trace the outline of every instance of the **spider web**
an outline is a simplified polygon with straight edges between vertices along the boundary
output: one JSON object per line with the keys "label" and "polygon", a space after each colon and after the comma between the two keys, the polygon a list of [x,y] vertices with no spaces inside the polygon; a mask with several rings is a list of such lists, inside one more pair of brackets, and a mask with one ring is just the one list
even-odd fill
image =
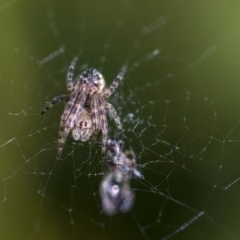
{"label": "spider web", "polygon": [[[239,91],[240,62],[239,3],[182,1],[135,1],[130,0],[89,2],[85,1],[27,1],[8,0],[0,2],[0,90],[1,94],[0,205],[1,239],[141,239],[240,239],[239,223],[240,219],[240,149],[240,96]],[[89,67],[97,68],[104,76],[108,87],[123,64],[127,62],[129,69],[123,82],[109,101],[116,107],[123,124],[122,132],[117,131],[113,121],[109,120],[109,135],[121,138],[125,143],[125,149],[133,148],[137,156],[138,168],[144,176],[144,180],[132,179],[131,185],[136,195],[136,202],[130,212],[109,217],[103,214],[99,192],[99,185],[106,171],[99,146],[76,142],[69,137],[60,160],[56,160],[56,151],[59,122],[64,104],[54,107],[43,116],[39,115],[46,102],[59,95],[66,92],[65,79],[67,68],[76,53],[80,58],[75,71],[76,75]]]}

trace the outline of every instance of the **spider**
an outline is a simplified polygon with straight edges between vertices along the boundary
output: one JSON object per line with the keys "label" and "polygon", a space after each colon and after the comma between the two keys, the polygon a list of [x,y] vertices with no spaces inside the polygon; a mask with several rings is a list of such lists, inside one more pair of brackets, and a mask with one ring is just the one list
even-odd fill
{"label": "spider", "polygon": [[123,141],[113,138],[108,140],[107,145],[108,151],[109,149],[108,156],[109,159],[108,164],[109,171],[103,179],[100,186],[100,193],[102,201],[102,205],[105,213],[109,215],[112,215],[120,211],[124,213],[130,210],[133,204],[134,200],[134,193],[130,185],[130,180],[132,175],[137,178],[142,179],[144,178],[142,174],[136,169],[136,158],[135,154],[132,150],[128,150],[122,153]]}
{"label": "spider", "polygon": [[112,95],[123,79],[127,69],[126,65],[123,66],[117,76],[108,89],[105,85],[105,81],[101,73],[100,73],[95,69],[91,68],[84,71],[74,82],[73,75],[76,63],[79,57],[75,57],[69,67],[66,80],[67,90],[67,95],[63,94],[55,98],[45,106],[41,113],[42,115],[53,106],[58,103],[64,100],[67,102],[64,110],[61,116],[59,134],[57,152],[57,158],[60,157],[70,130],[74,140],[79,140],[83,142],[88,141],[93,134],[95,138],[100,130],[102,133],[102,154],[104,158],[106,147],[108,128],[108,124],[106,114],[107,111],[114,120],[118,129],[121,129],[121,123],[116,110],[113,105],[107,102],[110,96]]}

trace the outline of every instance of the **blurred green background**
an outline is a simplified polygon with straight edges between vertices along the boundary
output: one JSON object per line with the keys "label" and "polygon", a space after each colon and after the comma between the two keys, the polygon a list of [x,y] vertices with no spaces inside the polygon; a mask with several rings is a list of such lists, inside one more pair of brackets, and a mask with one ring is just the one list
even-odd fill
{"label": "blurred green background", "polygon": [[[235,1],[136,1],[130,0],[76,1],[28,1],[7,0],[0,2],[0,117],[0,239],[193,239],[239,239],[240,203],[240,112],[239,108],[240,96],[240,4]],[[94,67],[101,71],[109,85],[123,64],[127,63],[129,67],[125,80],[111,100],[118,110],[124,126],[122,133],[116,131],[114,124],[110,122],[109,136],[117,135],[124,140],[126,148],[132,147],[138,156],[139,168],[146,180],[132,180],[131,185],[136,194],[136,203],[129,213],[108,217],[102,211],[98,189],[101,179],[106,171],[105,164],[101,161],[99,147],[75,142],[69,137],[61,160],[56,160],[56,144],[60,116],[63,109],[63,103],[55,107],[44,116],[39,115],[47,100],[66,92],[65,83],[66,72],[70,62],[77,53],[80,57],[76,71],[76,76],[89,67]]]}

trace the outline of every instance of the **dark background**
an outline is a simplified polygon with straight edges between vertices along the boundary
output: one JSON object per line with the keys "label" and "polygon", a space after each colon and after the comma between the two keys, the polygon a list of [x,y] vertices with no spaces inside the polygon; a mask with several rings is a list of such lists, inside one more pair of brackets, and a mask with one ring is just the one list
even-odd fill
{"label": "dark background", "polygon": [[[240,96],[240,7],[238,1],[136,1],[130,0],[112,1],[108,0],[98,1],[26,1],[9,0],[0,2],[0,115],[1,119],[0,132],[0,239],[193,239],[239,239],[240,203],[240,158],[240,112],[239,108]],[[66,71],[73,57],[78,54],[80,58],[76,70],[77,75],[90,66],[102,71],[108,86],[123,64],[127,63],[129,67],[125,80],[111,99],[123,122],[123,131],[118,133],[110,120],[109,136],[119,136],[125,143],[126,149],[132,147],[138,156],[138,167],[146,180],[132,180],[131,185],[137,195],[135,205],[129,213],[108,217],[102,212],[99,185],[106,170],[98,147],[75,142],[69,137],[61,160],[56,160],[56,144],[60,116],[63,109],[63,103],[55,107],[44,116],[39,115],[47,100],[66,92],[65,83]]]}

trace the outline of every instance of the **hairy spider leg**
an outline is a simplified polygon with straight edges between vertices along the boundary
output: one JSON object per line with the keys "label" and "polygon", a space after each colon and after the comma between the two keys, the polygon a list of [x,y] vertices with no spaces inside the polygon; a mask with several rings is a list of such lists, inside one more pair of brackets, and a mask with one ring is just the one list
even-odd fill
{"label": "hairy spider leg", "polygon": [[60,126],[58,143],[57,158],[59,158],[61,154],[68,135],[70,130],[71,129],[72,129],[75,123],[75,120],[78,119],[87,97],[87,93],[83,91],[74,96],[73,99],[68,102],[62,115],[61,118]]}
{"label": "hairy spider leg", "polygon": [[[60,125],[59,136],[58,143],[57,158],[61,157],[60,156],[66,141],[67,137],[69,133],[70,129],[72,129],[75,123],[79,118],[85,102],[86,100],[87,95],[85,92],[81,92],[76,96],[75,101],[78,102],[74,105],[75,104],[71,104],[73,105],[67,113],[67,117],[65,121],[65,110],[64,113],[62,115]],[[67,106],[66,109],[67,111]]]}
{"label": "hairy spider leg", "polygon": [[51,108],[55,105],[64,100],[68,101],[68,96],[64,94],[61,95],[56,97],[51,100],[52,101],[47,103],[47,104],[43,109],[41,113],[41,115],[42,115]]}
{"label": "hairy spider leg", "polygon": [[102,132],[102,156],[105,157],[106,144],[107,140],[107,131],[108,133],[107,127],[108,127],[107,123],[106,114],[104,106],[104,100],[102,96],[98,95],[94,95],[92,96],[91,105],[91,113],[93,130],[94,132],[93,141],[95,141],[99,130],[103,131]]}
{"label": "hairy spider leg", "polygon": [[121,122],[116,110],[112,104],[108,103],[106,103],[106,108],[108,111],[112,119],[113,118],[115,122],[115,125],[116,123],[118,129],[122,129],[122,127]]}
{"label": "hairy spider leg", "polygon": [[72,98],[68,101],[64,111],[61,117],[62,120],[64,121],[68,121],[69,126],[72,127],[73,125],[73,123],[76,118],[80,113],[80,112],[84,106],[85,103],[87,98],[87,92],[85,91],[79,91],[74,94],[72,94]]}
{"label": "hairy spider leg", "polygon": [[65,123],[62,119],[60,123],[59,136],[58,140],[57,153],[57,159],[59,159],[63,150],[66,140],[70,130],[70,127],[65,125]]}
{"label": "hairy spider leg", "polygon": [[93,132],[91,140],[89,143],[90,145],[94,145],[99,146],[99,143],[97,141],[97,136],[99,132],[99,130],[97,130]]}
{"label": "hairy spider leg", "polygon": [[99,103],[96,95],[95,94],[91,96],[90,108],[91,110],[92,125],[93,129],[94,132],[98,130],[99,128],[99,114],[98,114],[100,109],[99,110],[99,106],[100,108]]}
{"label": "hairy spider leg", "polygon": [[121,81],[122,81],[127,70],[127,66],[125,64],[121,69],[117,76],[112,83],[110,87],[106,89],[104,95],[105,99],[108,99],[113,93],[119,85]]}
{"label": "hairy spider leg", "polygon": [[103,130],[102,131],[102,157],[105,158],[106,147],[107,143],[108,124],[106,116],[106,112],[104,104],[105,100],[101,97],[98,98],[99,104],[99,112],[100,124],[99,129]]}
{"label": "hairy spider leg", "polygon": [[72,61],[68,69],[66,81],[68,94],[70,95],[73,91],[74,90],[73,75],[76,63],[78,61],[78,57],[76,55]]}
{"label": "hairy spider leg", "polygon": [[[78,57],[76,56],[71,63],[68,69],[67,78],[66,77],[67,85],[68,94],[71,94],[74,88],[73,83],[73,74],[75,67],[77,60],[78,62]],[[47,104],[42,111],[41,114],[42,115],[52,107],[58,103],[64,100],[68,101],[69,99],[67,95],[63,94],[62,95],[55,97],[51,102],[47,103]]]}

